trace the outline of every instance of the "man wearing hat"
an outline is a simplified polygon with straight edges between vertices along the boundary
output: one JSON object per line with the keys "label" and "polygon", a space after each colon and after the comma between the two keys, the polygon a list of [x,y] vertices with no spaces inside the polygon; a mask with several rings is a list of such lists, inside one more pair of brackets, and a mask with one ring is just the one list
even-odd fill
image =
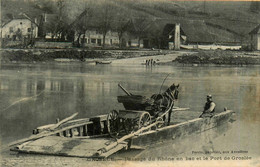
{"label": "man wearing hat", "polygon": [[207,102],[205,104],[203,113],[199,116],[201,118],[207,116],[208,116],[212,117],[215,110],[215,108],[216,104],[212,101],[212,97],[211,95],[207,95]]}

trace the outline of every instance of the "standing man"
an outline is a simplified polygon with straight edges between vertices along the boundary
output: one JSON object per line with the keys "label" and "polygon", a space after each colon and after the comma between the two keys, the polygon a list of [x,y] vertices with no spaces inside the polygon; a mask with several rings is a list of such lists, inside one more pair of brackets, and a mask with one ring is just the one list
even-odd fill
{"label": "standing man", "polygon": [[203,113],[198,117],[202,118],[206,116],[208,116],[212,117],[214,112],[215,112],[215,110],[216,104],[213,102],[212,97],[211,95],[207,95],[207,102],[205,104]]}

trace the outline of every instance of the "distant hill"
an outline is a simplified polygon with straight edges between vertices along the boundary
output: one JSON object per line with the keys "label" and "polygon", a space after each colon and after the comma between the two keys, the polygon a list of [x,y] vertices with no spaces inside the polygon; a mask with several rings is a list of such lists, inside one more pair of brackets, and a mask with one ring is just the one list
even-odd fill
{"label": "distant hill", "polygon": [[185,1],[183,2],[179,1],[173,2],[175,1],[153,1],[149,3],[145,2],[137,2],[133,3],[128,1],[126,1],[123,5],[135,10],[144,12],[149,15],[158,19],[166,19],[175,21],[176,20],[193,21],[198,20],[210,23],[217,28],[226,29],[237,34],[245,35],[256,26],[260,23],[260,11],[257,13],[250,11],[251,2],[205,2],[189,2]]}
{"label": "distant hill", "polygon": [[[69,23],[73,22],[83,11],[87,7],[91,12],[91,14],[87,16],[93,18],[89,20],[95,20],[95,24],[100,20],[102,20],[102,12],[108,3],[112,7],[109,12],[112,16],[109,18],[113,24],[117,24],[119,16],[126,22],[131,19],[144,19],[148,22],[156,22],[173,23],[180,22],[184,26],[188,26],[194,24],[193,30],[188,27],[191,31],[195,31],[200,28],[200,24],[204,31],[209,31],[204,34],[212,34],[214,38],[234,41],[241,40],[248,40],[248,33],[260,23],[260,10],[256,9],[252,10],[251,2],[213,2],[199,1],[190,2],[186,1],[148,0],[137,1],[135,0],[89,0],[85,1],[81,0],[64,0],[64,4],[63,13],[66,14],[66,21]],[[1,21],[4,22],[22,12],[26,13],[32,17],[36,17],[45,12],[54,13],[58,13],[56,1],[38,0],[33,1],[29,0],[1,0]],[[202,31],[199,35],[203,36]]]}

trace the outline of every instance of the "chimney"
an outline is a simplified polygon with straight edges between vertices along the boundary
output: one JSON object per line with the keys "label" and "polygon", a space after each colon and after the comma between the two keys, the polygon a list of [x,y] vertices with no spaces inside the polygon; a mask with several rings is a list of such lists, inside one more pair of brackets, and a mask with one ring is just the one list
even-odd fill
{"label": "chimney", "polygon": [[44,18],[43,22],[47,22],[47,16],[45,12],[44,14]]}
{"label": "chimney", "polygon": [[174,44],[174,48],[175,50],[179,50],[180,48],[180,23],[176,23],[175,26],[175,33]]}
{"label": "chimney", "polygon": [[36,17],[35,20],[35,25],[36,23],[35,28],[35,34],[34,35],[36,39],[38,36],[38,21]]}

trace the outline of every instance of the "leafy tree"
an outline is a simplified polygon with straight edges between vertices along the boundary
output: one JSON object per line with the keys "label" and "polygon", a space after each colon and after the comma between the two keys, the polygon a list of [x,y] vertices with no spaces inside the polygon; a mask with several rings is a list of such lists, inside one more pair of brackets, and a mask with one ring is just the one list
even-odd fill
{"label": "leafy tree", "polygon": [[138,47],[140,47],[140,44],[141,38],[145,35],[147,27],[151,24],[150,20],[149,22],[147,18],[148,17],[142,16],[136,19],[135,20],[134,22],[135,32],[138,38]]}
{"label": "leafy tree", "polygon": [[[58,37],[58,40],[64,40],[66,35],[64,29],[68,26],[67,19],[68,21],[65,10],[66,5],[64,0],[51,1],[43,0],[39,0],[35,2],[33,7],[36,9],[40,9],[42,11],[42,15],[41,19],[39,23],[39,36],[45,36],[47,31],[52,33],[52,38],[54,41],[54,37]],[[45,19],[45,15],[50,16],[46,18],[48,19],[46,21]]]}
{"label": "leafy tree", "polygon": [[88,29],[87,23],[89,19],[91,14],[91,10],[90,8],[86,8],[74,21],[70,26],[71,27],[75,28],[75,29],[77,33],[77,37],[76,44],[79,48],[80,47],[80,38],[83,34],[83,41],[81,41],[82,44],[86,43],[85,42],[85,33]]}
{"label": "leafy tree", "polygon": [[103,4],[103,12],[101,12],[101,16],[100,29],[102,33],[103,37],[103,48],[105,48],[105,44],[107,32],[110,30],[111,30],[111,20],[113,20],[113,17],[114,7],[111,3],[107,2]]}
{"label": "leafy tree", "polygon": [[118,34],[119,40],[119,47],[122,48],[122,38],[124,31],[125,33],[129,25],[130,21],[129,17],[128,19],[127,16],[127,12],[122,8],[121,8],[117,10],[117,13],[114,18],[115,22],[114,20],[115,24],[114,22],[115,29]]}
{"label": "leafy tree", "polygon": [[250,7],[250,11],[256,13],[260,12],[260,1],[252,1]]}

